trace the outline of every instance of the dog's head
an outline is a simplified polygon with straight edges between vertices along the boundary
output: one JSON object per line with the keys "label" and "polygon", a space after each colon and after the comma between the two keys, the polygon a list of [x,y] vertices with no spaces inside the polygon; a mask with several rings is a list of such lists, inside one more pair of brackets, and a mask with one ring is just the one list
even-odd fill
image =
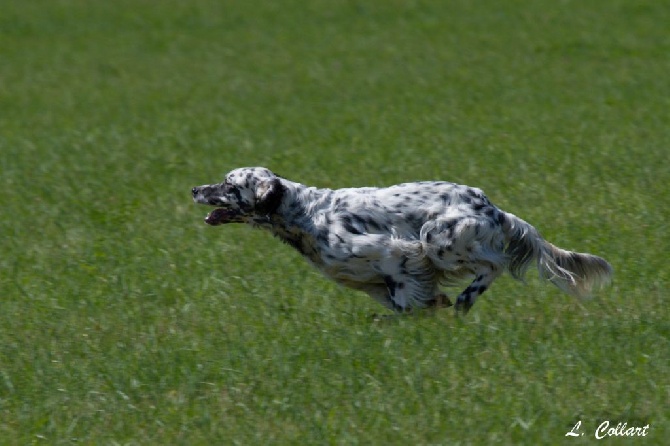
{"label": "dog's head", "polygon": [[192,189],[193,200],[197,203],[218,207],[208,214],[205,220],[206,224],[215,225],[238,222],[252,222],[255,218],[264,217],[275,212],[281,203],[284,189],[280,179],[268,169],[260,167],[235,169],[227,174],[224,181],[218,184],[198,186]]}

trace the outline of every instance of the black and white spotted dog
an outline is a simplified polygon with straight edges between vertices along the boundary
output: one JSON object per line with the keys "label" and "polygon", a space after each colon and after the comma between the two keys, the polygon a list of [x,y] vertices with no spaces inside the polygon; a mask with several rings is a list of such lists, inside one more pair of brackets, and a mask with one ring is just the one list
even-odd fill
{"label": "black and white spotted dog", "polygon": [[541,276],[568,293],[582,298],[610,280],[612,269],[609,263],[597,256],[563,250],[544,240],[532,225],[495,207],[479,189],[441,181],[407,183],[384,188],[349,188],[333,190],[310,187],[284,179],[261,167],[234,169],[222,183],[195,187],[191,191],[195,202],[216,207],[205,219],[206,224],[244,223],[266,229],[297,250],[325,275],[341,284],[367,293],[383,305],[396,311],[450,305],[450,301],[440,290],[440,285],[452,285],[465,279],[472,281],[457,297],[456,309],[466,312],[499,275],[506,271],[519,280],[531,263],[535,262]]}

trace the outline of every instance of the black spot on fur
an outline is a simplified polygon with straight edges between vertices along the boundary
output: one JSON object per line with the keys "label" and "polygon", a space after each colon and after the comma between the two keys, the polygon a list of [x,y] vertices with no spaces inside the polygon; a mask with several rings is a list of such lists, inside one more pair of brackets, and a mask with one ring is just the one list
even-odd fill
{"label": "black spot on fur", "polygon": [[386,231],[387,228],[379,222],[372,218],[368,218],[366,222],[366,226],[376,231]]}
{"label": "black spot on fur", "polygon": [[415,213],[408,213],[408,214],[404,216],[405,221],[411,226],[414,227],[418,227],[422,226],[423,222],[423,218],[419,215]]}
{"label": "black spot on fur", "polygon": [[261,198],[256,204],[256,210],[258,213],[268,215],[274,213],[280,205],[285,192],[285,189],[281,182],[278,178],[273,178],[270,182],[268,191]]}
{"label": "black spot on fur", "polygon": [[327,248],[330,247],[329,238],[329,232],[327,229],[323,229],[318,233],[316,238],[318,243],[320,244]]}
{"label": "black spot on fur", "polygon": [[343,227],[349,232],[356,235],[360,235],[364,234],[361,231],[354,227],[352,219],[352,217],[348,215],[346,215],[342,217]]}
{"label": "black spot on fur", "polygon": [[227,188],[229,193],[233,194],[235,197],[237,203],[241,205],[243,202],[242,198],[241,193],[237,187],[232,187]]}
{"label": "black spot on fur", "polygon": [[399,266],[400,266],[400,270],[402,274],[407,274],[407,270],[406,265],[408,261],[408,257],[403,257]]}
{"label": "black spot on fur", "polygon": [[394,281],[392,277],[388,275],[384,277],[384,281],[388,289],[390,296],[393,297],[395,296],[395,293],[398,283]]}
{"label": "black spot on fur", "polygon": [[377,230],[381,227],[379,225],[374,219],[370,218],[363,217],[361,216],[356,214],[352,214],[351,216],[353,221],[353,224],[356,225],[360,226],[366,229],[366,230],[370,227],[374,226]]}

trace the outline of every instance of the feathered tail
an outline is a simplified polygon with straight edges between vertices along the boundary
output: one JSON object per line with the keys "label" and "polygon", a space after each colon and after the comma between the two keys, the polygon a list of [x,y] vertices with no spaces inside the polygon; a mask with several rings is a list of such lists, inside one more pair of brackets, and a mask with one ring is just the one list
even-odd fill
{"label": "feathered tail", "polygon": [[542,238],[536,229],[530,224],[510,213],[504,213],[505,217],[503,227],[508,240],[505,252],[508,259],[508,270],[516,279],[521,279],[533,260],[535,260],[541,277],[550,281],[560,289],[569,294],[581,298],[590,296],[594,291],[611,282],[613,271],[611,265],[602,258],[591,254],[568,251],[557,247]]}

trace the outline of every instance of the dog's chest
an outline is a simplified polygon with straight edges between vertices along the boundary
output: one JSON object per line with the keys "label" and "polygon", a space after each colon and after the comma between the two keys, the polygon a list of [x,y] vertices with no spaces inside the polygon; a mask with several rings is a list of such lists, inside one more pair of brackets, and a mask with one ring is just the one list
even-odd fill
{"label": "dog's chest", "polygon": [[297,226],[275,225],[272,229],[273,234],[287,244],[295,249],[314,264],[315,266],[320,267],[323,263],[322,252],[315,236],[303,230]]}

